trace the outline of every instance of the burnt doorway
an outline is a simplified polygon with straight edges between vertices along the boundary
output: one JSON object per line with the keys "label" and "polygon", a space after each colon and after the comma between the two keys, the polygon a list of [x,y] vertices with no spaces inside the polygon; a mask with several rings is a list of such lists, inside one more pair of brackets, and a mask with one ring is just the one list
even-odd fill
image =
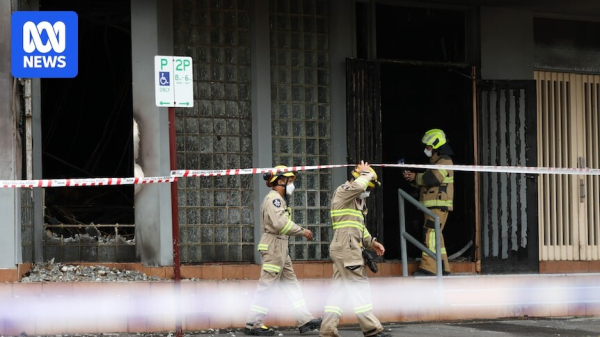
{"label": "burnt doorway", "polygon": [[[454,153],[451,157],[455,164],[470,165],[474,163],[473,117],[471,67],[405,64],[390,62],[381,62],[382,157],[383,163],[397,163],[400,159],[407,163],[428,164],[429,160],[423,152],[422,136],[429,129],[438,128],[443,130]],[[448,256],[455,254],[475,240],[475,203],[474,174],[470,172],[455,171],[455,185],[454,210],[450,214],[443,232]],[[401,170],[397,168],[383,168],[383,186],[384,232],[386,240],[386,258],[400,258],[400,249],[399,240],[398,187],[410,193],[418,200],[418,191],[402,178]],[[423,238],[423,213],[413,206],[409,204],[405,206],[407,230],[414,238]],[[408,245],[409,258],[420,258],[421,252],[414,245]],[[461,258],[471,261],[474,256],[474,245],[462,253]]]}
{"label": "burnt doorway", "polygon": [[[535,273],[539,271],[538,214],[538,175],[527,174],[482,173],[481,185],[482,185],[481,270],[483,274]],[[534,167],[538,166],[537,153],[537,135],[536,84],[534,80],[487,80],[478,82],[478,110],[481,117],[481,165]]]}
{"label": "burnt doorway", "polygon": [[[40,11],[74,11],[78,14],[79,36],[79,74],[73,79],[41,79],[42,173],[44,179],[88,178],[101,177],[133,177],[133,127],[131,71],[131,25],[130,2],[118,0],[40,0]],[[44,192],[44,240],[43,255],[45,260],[53,258],[57,261],[131,261],[135,256],[135,248],[131,243],[119,248],[109,244],[115,236],[124,242],[133,240],[134,206],[134,186],[106,186],[102,187],[81,187],[47,188]]]}

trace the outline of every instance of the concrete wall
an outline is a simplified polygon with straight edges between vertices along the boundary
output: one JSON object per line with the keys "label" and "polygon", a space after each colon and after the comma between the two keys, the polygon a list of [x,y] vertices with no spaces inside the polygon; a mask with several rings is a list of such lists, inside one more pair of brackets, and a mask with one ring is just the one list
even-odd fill
{"label": "concrete wall", "polygon": [[[170,0],[131,0],[132,69],[133,91],[133,115],[139,124],[140,136],[140,146],[139,161],[145,176],[166,176],[170,175],[168,116],[168,108],[158,108],[155,104],[154,55],[173,55],[172,6]],[[149,184],[144,186],[135,198],[136,248],[137,257],[146,265],[151,266],[173,265],[172,237],[171,196],[169,184]]]}
{"label": "concrete wall", "polygon": [[[11,38],[11,1],[1,1],[0,6],[0,179],[5,180],[21,179],[21,148],[17,126],[19,109],[18,98],[13,95],[13,79],[11,73]],[[0,188],[0,213],[2,217],[2,224],[0,228],[0,268],[16,268],[16,263],[21,262],[20,214],[20,190],[13,188]]]}
{"label": "concrete wall", "polygon": [[512,80],[533,79],[534,49],[533,24],[533,13],[529,12],[503,9],[482,7],[481,12],[481,79],[497,79]]}
{"label": "concrete wall", "polygon": [[[332,164],[342,164],[346,163],[347,152],[346,141],[346,57],[356,57],[355,32],[354,6],[343,0],[333,0],[331,7],[331,16],[330,37],[337,37],[335,38],[330,38],[331,78],[331,116],[332,120],[331,125],[331,137],[333,147],[332,154]],[[333,170],[333,188],[336,188],[347,180],[347,168],[339,168]]]}
{"label": "concrete wall", "polygon": [[[269,5],[267,1],[253,1],[252,19],[251,24],[252,44],[251,48],[252,56],[251,60],[252,82],[252,125],[253,161],[254,167],[272,167],[271,102],[271,90],[270,77],[263,74],[267,73],[270,66],[269,23]],[[261,214],[260,209],[263,198],[270,190],[266,185],[261,175],[254,175],[254,224],[254,235],[255,247],[259,243],[262,236],[261,225]],[[260,253],[255,248],[254,253],[255,263],[261,263]]]}

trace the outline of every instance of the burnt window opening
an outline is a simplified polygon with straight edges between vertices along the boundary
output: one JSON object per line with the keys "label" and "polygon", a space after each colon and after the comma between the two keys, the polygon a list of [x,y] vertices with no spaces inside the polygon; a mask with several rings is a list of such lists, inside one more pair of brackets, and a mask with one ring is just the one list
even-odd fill
{"label": "burnt window opening", "polygon": [[[378,59],[412,60],[417,61],[460,63],[466,61],[466,20],[465,11],[414,7],[403,7],[390,5],[376,4],[376,54]],[[357,19],[358,23],[367,21]]]}
{"label": "burnt window opening", "polygon": [[[48,179],[132,177],[134,164],[133,151],[133,130],[130,2],[117,0],[41,0],[40,11],[75,11],[78,15],[79,70],[76,78],[41,79],[42,163],[42,177]],[[113,236],[125,242],[134,238],[134,187],[130,185],[119,186],[104,186],[45,188],[44,225],[47,237],[59,237],[64,244],[64,239],[76,239],[87,235],[96,243]],[[81,251],[71,258],[85,260]]]}
{"label": "burnt window opening", "polygon": [[538,69],[564,71],[573,72],[600,73],[600,67],[597,61],[600,56],[600,42],[597,37],[600,33],[600,23],[579,21],[544,18],[534,18],[534,67]]}

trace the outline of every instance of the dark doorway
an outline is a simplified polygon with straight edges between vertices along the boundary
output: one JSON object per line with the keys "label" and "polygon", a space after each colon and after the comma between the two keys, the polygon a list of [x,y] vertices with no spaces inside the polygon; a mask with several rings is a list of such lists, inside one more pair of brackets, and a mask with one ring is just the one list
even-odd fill
{"label": "dark doorway", "polygon": [[[133,177],[132,112],[130,2],[118,0],[40,0],[40,11],[74,11],[78,14],[79,38],[79,74],[73,79],[41,79],[41,88],[43,179],[52,179],[106,177]],[[48,224],[134,224],[133,186],[109,186],[105,187],[49,188],[45,189],[45,207],[44,222]],[[76,228],[65,230],[64,236],[73,235],[77,232]]]}
{"label": "dark doorway", "polygon": [[[473,164],[473,148],[472,93],[469,67],[423,66],[381,62],[382,138],[383,136],[382,155],[384,163],[396,163],[402,158],[406,163],[429,164],[428,159],[423,152],[424,147],[420,140],[426,131],[433,128],[439,128],[444,131],[454,152],[452,158],[455,164]],[[474,205],[474,176],[472,172],[455,171],[455,187],[454,210],[450,215],[444,231],[444,237],[448,255],[454,254],[474,239],[475,224]],[[410,186],[402,177],[400,168],[383,168],[384,195],[383,199],[384,217],[384,228],[387,258],[400,258],[398,199],[398,188],[402,188],[418,199],[418,191]],[[407,231],[416,238],[422,238],[423,213],[408,203],[405,208]],[[409,257],[413,258],[420,257],[420,252],[414,245],[408,244]],[[463,256],[471,257],[473,253],[472,247]]]}

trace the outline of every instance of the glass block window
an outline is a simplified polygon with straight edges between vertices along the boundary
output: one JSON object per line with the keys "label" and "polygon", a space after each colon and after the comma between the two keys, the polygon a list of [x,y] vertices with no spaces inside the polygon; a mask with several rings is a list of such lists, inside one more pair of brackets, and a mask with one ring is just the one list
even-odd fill
{"label": "glass block window", "polygon": [[[331,128],[329,74],[329,2],[325,0],[270,0],[270,46],[273,153],[273,165],[323,165],[331,163]],[[328,247],[332,234],[329,212],[332,185],[331,170],[302,171],[295,183],[296,189],[290,203],[294,210],[292,219],[297,223],[307,227],[314,233],[313,241],[308,242],[302,237],[290,238],[290,253],[293,260],[319,260],[328,258]]]}
{"label": "glass block window", "polygon": [[[195,92],[194,108],[176,109],[177,147],[177,169],[219,169],[252,167],[252,120],[250,96],[251,87],[250,68],[250,21],[248,0],[175,0],[173,4],[174,18],[174,55],[193,57]],[[179,194],[180,254],[182,263],[226,261],[254,261],[254,236],[252,175],[239,176],[182,178],[178,180]]]}

